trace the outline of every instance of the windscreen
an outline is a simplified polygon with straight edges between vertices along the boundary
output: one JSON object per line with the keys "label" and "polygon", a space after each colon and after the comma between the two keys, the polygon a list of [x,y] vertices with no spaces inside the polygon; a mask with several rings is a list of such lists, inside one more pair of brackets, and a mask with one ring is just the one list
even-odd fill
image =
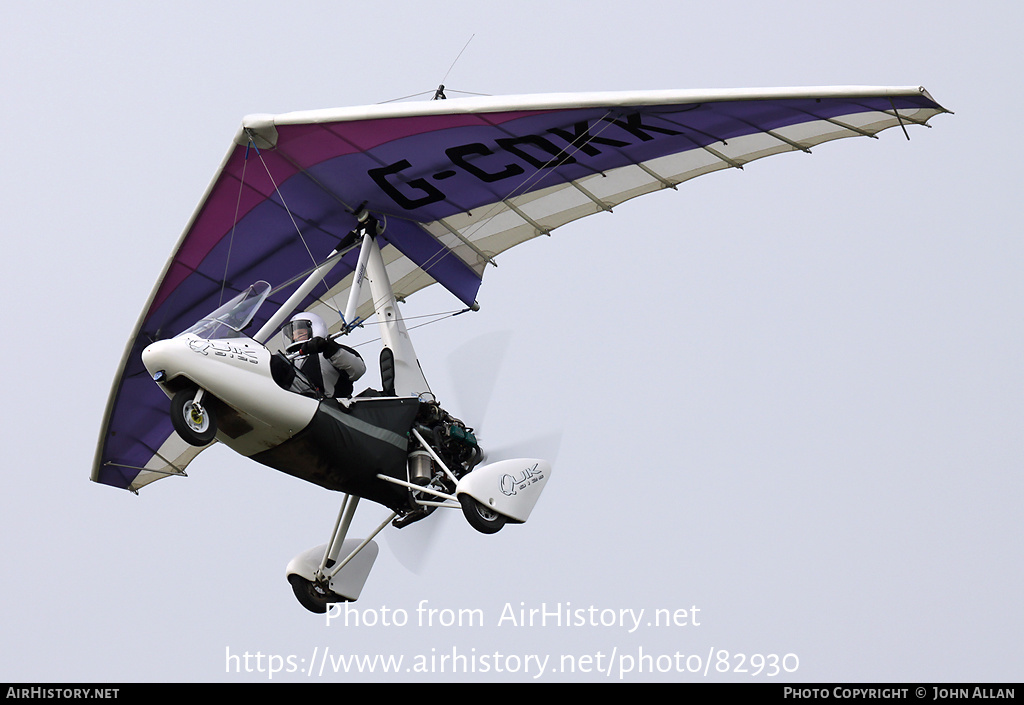
{"label": "windscreen", "polygon": [[267,282],[259,281],[249,287],[243,292],[179,335],[192,335],[207,339],[219,339],[241,337],[245,336],[242,332],[251,321],[272,288]]}

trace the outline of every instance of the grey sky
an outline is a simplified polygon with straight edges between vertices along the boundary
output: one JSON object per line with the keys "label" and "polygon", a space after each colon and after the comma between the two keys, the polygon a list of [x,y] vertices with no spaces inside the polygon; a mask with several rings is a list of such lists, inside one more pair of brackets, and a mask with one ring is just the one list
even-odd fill
{"label": "grey sky", "polygon": [[[675,672],[625,673],[625,680],[1020,681],[1021,646],[1022,354],[1019,140],[1004,125],[1023,108],[1018,89],[1020,8],[1010,2],[971,3],[969,13],[917,1],[836,6],[812,2],[684,4],[614,3],[416,3],[220,3],[0,4],[4,151],[0,195],[5,345],[7,484],[0,503],[3,651],[0,681],[264,681],[273,654],[299,667],[272,680],[532,680],[547,655],[543,680],[615,681],[631,656],[713,657],[708,675]],[[367,104],[433,90],[471,35],[475,37],[445,81],[449,90],[494,94],[632,89],[832,85],[923,85],[955,115],[935,117],[932,128],[839,142],[710,176],[575,223],[505,254],[484,279],[479,311],[412,332],[427,377],[449,407],[460,399],[448,356],[488,332],[510,336],[483,429],[493,444],[561,434],[556,470],[530,522],[489,537],[475,533],[455,512],[423,530],[434,539],[417,573],[387,539],[357,607],[364,618],[408,614],[407,625],[329,626],[297,605],[283,574],[289,558],[327,539],[341,497],[213,448],[189,467],[189,478],[161,481],[136,496],[87,481],[101,416],[116,364],[142,304],[245,114]],[[625,617],[644,610],[641,626],[513,625],[506,610],[543,607]],[[330,655],[401,656],[400,674],[306,674],[325,648]],[[789,674],[752,676],[754,654],[796,655],[800,668]],[[443,291],[423,291],[403,309],[411,317],[457,307]],[[748,673],[716,673],[717,653],[745,654]],[[649,626],[657,609],[677,611],[687,626]],[[387,513],[369,505],[356,521],[365,532]],[[248,673],[225,655],[264,654]],[[485,624],[444,625],[467,608]],[[411,672],[421,656],[430,673]],[[443,661],[454,652],[476,661]]]}

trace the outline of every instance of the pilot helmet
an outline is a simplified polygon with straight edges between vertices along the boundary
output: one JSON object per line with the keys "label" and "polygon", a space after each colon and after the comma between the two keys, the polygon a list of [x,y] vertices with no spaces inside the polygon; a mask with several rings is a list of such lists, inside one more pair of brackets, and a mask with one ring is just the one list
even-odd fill
{"label": "pilot helmet", "polygon": [[308,312],[303,312],[295,315],[283,328],[282,332],[287,352],[294,352],[300,349],[305,342],[315,337],[327,337],[327,327],[321,317],[314,313]]}

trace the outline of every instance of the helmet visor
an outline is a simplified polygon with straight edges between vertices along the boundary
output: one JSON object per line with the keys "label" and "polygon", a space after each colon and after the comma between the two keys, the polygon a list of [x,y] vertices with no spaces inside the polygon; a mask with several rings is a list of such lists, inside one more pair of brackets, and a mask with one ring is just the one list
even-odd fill
{"label": "helmet visor", "polygon": [[288,323],[283,327],[282,332],[285,340],[286,348],[290,351],[297,350],[303,342],[310,340],[313,337],[312,324],[309,320],[296,320]]}

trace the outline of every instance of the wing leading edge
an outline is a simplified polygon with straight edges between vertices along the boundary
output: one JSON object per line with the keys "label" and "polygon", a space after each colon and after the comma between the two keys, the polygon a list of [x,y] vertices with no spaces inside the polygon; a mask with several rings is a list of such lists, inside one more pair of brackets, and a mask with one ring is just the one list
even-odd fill
{"label": "wing leading edge", "polygon": [[[657,91],[459,99],[247,117],[165,267],[126,348],[105,412],[92,474],[95,481],[133,490],[169,474],[180,474],[198,451],[180,443],[171,429],[166,398],[141,366],[140,352],[150,341],[174,335],[255,280],[263,279],[279,286],[257,324],[290,294],[298,277],[340,244],[356,224],[353,213],[363,206],[387,224],[381,247],[396,294],[402,299],[436,281],[467,305],[473,305],[486,268],[503,251],[586,215],[607,211],[625,201],[720,169],[736,168],[769,155],[812,148],[831,139],[874,135],[891,127],[921,125],[945,110],[922,88],[837,87],[824,88],[715,91]],[[318,311],[336,330],[357,257],[353,250],[301,307]],[[360,316],[371,312],[369,301],[362,302]]]}

